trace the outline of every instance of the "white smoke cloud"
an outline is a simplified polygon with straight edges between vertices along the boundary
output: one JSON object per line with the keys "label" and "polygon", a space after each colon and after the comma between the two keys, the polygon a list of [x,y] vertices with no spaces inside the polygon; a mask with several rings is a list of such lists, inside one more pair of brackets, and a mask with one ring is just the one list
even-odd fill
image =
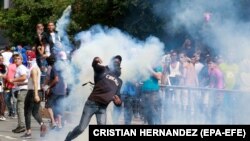
{"label": "white smoke cloud", "polygon": [[[56,65],[61,68],[63,75],[64,79],[68,82],[71,89],[70,95],[68,99],[66,105],[71,105],[73,108],[74,114],[72,114],[74,122],[72,124],[68,125],[67,129],[64,129],[58,133],[61,134],[63,133],[66,138],[66,133],[78,124],[79,124],[80,117],[83,109],[83,105],[85,101],[89,95],[92,89],[91,85],[87,85],[82,88],[82,84],[89,81],[93,81],[93,69],[91,65],[92,61],[94,57],[99,56],[103,61],[103,65],[109,65],[109,62],[113,56],[118,55],[122,55],[122,61],[121,65],[122,69],[122,73],[121,77],[124,82],[131,79],[137,79],[145,78],[149,76],[148,67],[151,66],[160,65],[160,61],[163,54],[164,45],[157,37],[151,36],[144,41],[139,40],[120,30],[116,28],[111,28],[104,26],[99,25],[95,25],[88,30],[79,33],[75,36],[75,40],[80,42],[79,48],[72,53],[71,61],[62,63],[57,62]],[[65,31],[70,19],[69,17],[71,10],[69,6],[64,12],[61,18],[57,22],[57,29],[59,34],[64,37],[62,40],[62,44],[66,52],[68,48],[67,45],[71,45],[68,40],[66,31]],[[112,123],[112,103],[108,108],[108,123]],[[76,139],[83,140],[87,140],[87,128],[83,134]],[[47,137],[51,140],[56,140],[55,136],[50,135]],[[96,124],[94,119],[90,122]]]}
{"label": "white smoke cloud", "polygon": [[[72,50],[72,46],[69,40],[67,32],[67,29],[70,22],[70,16],[72,9],[71,10],[71,5],[69,5],[63,12],[62,16],[58,20],[56,24],[56,30],[58,33],[59,37],[63,38],[61,40],[61,41],[63,49],[67,51],[67,53],[71,51]],[[56,47],[60,46],[60,43],[58,43],[57,42]]]}
{"label": "white smoke cloud", "polygon": [[[147,71],[147,67],[154,64],[158,62],[163,54],[164,44],[160,42],[158,38],[154,37],[149,37],[144,41],[140,41],[132,37],[116,28],[110,28],[99,26],[101,25],[95,25],[90,30],[79,33],[76,37],[77,40],[81,40],[81,44],[80,47],[72,57],[72,63],[77,65],[80,68],[84,68],[85,73],[82,73],[84,76],[86,72],[89,75],[92,70],[91,64],[94,57],[98,56],[102,58],[104,63],[108,65],[110,59],[117,54],[121,55],[123,60],[121,65],[122,69],[122,79],[125,81],[133,78],[137,78],[139,73],[141,77],[142,76],[146,76],[148,75]],[[81,77],[87,80],[93,80],[93,75],[88,77]]]}
{"label": "white smoke cloud", "polygon": [[[246,83],[250,84],[249,79],[246,79],[250,74],[245,71],[247,61],[249,57],[249,51],[250,41],[248,38],[250,37],[249,28],[249,21],[247,21],[240,16],[239,15],[242,9],[238,9],[239,1],[229,0],[201,1],[203,0],[182,0],[178,1],[165,1],[162,3],[156,3],[155,8],[155,13],[163,19],[166,19],[168,24],[165,32],[173,34],[179,29],[184,28],[188,35],[214,49],[215,54],[225,55],[225,61],[231,60],[235,61],[240,69],[238,78],[241,76],[242,80],[238,82],[240,89],[246,87]],[[237,100],[227,101],[229,96],[228,94],[225,94],[224,105],[225,111],[220,112],[228,116],[228,112],[234,110],[234,114],[239,112],[244,113],[244,116],[234,119],[233,123],[249,123],[250,120],[242,117],[249,117],[249,112],[241,111],[242,107],[248,107],[249,103],[245,99],[249,100],[249,97],[246,95],[241,95],[241,99],[237,97]],[[219,122],[222,123],[229,122],[227,118],[220,116]],[[245,65],[240,65],[243,60]],[[196,113],[198,117],[198,115],[202,115],[202,113]],[[170,16],[170,20],[165,18]],[[184,121],[179,121],[183,123],[187,123]],[[183,43],[183,40],[178,42]],[[194,110],[199,111],[199,108]],[[199,124],[203,122],[198,121]],[[206,17],[208,15],[211,17]]]}
{"label": "white smoke cloud", "polygon": [[[48,136],[48,140],[58,140],[58,136],[55,135],[59,133],[62,140],[66,137],[67,132],[76,126],[79,122],[82,111],[83,105],[90,93],[92,88],[89,84],[84,87],[81,86],[84,82],[93,81],[93,71],[91,64],[94,57],[98,56],[102,58],[104,64],[109,64],[109,60],[114,56],[118,54],[122,56],[123,60],[121,65],[122,69],[122,74],[121,76],[124,81],[140,77],[144,78],[149,75],[147,71],[148,66],[158,64],[164,52],[163,53],[164,44],[156,37],[151,36],[144,41],[139,40],[116,28],[111,28],[99,25],[95,25],[88,30],[78,33],[75,37],[76,40],[81,42],[80,47],[73,53],[71,61],[66,65],[64,65],[63,75],[66,81],[70,84],[71,90],[67,105],[74,105],[73,124],[68,124],[66,129],[52,134],[54,135]],[[171,28],[178,28],[183,25],[189,33],[194,36],[197,30],[204,30],[201,35],[203,37],[203,41],[212,47],[221,50],[225,50],[228,48],[236,49],[236,54],[244,54],[238,51],[242,51],[246,54],[250,50],[246,50],[250,43],[247,39],[249,36],[249,29],[248,24],[238,19],[236,14],[234,5],[231,0],[211,1],[205,1],[195,0],[185,1],[185,0],[178,4],[174,2],[170,4],[173,6],[169,9],[164,8],[166,3],[165,4],[157,5],[157,13],[164,17],[164,14],[168,13],[172,13],[172,23]],[[61,19],[57,23],[57,30],[63,37],[67,37],[66,29],[67,26],[70,20],[70,7],[64,13]],[[245,107],[250,106],[245,101],[250,98],[246,97],[245,100],[239,98],[236,104],[238,104],[236,111],[238,107]],[[205,25],[204,16],[204,12],[211,12],[211,19]],[[88,140],[87,128],[83,134],[79,136],[76,140]],[[62,41],[65,48],[71,50],[71,44],[67,38]],[[111,114],[112,110],[112,103],[108,110],[108,123],[112,123],[112,118]],[[205,118],[202,113],[197,113],[197,117]],[[168,121],[166,122],[178,123],[182,123],[184,122],[176,120],[178,121]],[[249,122],[245,115],[242,123]],[[185,115],[177,113],[178,117],[185,117]],[[173,114],[174,111],[169,110],[167,114]],[[222,124],[225,117],[221,117],[220,121]],[[195,111],[199,111],[199,108],[195,107]],[[95,123],[95,119],[92,119],[91,123]],[[221,18],[227,16],[226,20]],[[199,123],[203,122],[195,121]],[[201,29],[196,29],[201,27]]]}

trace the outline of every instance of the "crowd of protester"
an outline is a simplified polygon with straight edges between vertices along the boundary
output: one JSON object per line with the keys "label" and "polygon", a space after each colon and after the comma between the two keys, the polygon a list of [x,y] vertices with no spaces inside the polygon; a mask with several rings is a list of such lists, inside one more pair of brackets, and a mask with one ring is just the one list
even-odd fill
{"label": "crowd of protester", "polygon": [[[241,94],[250,90],[247,83],[247,71],[249,60],[242,58],[236,58],[233,51],[226,48],[222,54],[207,50],[199,43],[194,44],[194,41],[190,38],[186,38],[181,47],[168,51],[165,54],[159,62],[158,66],[154,66],[150,69],[151,75],[148,80],[132,80],[123,85],[122,98],[124,102],[123,109],[115,107],[114,109],[113,122],[119,124],[120,114],[124,114],[123,119],[125,124],[133,124],[131,119],[138,119],[143,121],[143,123],[150,124],[183,123],[181,124],[216,124],[221,123],[228,124],[245,123],[249,122],[246,117],[249,113],[241,111],[245,104],[242,99],[249,99],[248,95]],[[240,117],[238,113],[244,113]]]}
{"label": "crowd of protester", "polygon": [[[196,115],[202,113],[204,121],[200,123],[219,123],[217,116],[221,113],[221,108],[225,99],[225,92],[218,91],[223,89],[230,90],[247,90],[247,84],[244,80],[244,76],[247,60],[242,61],[243,65],[229,57],[232,51],[228,51],[225,56],[218,54],[212,54],[203,50],[198,46],[194,45],[192,40],[188,38],[183,42],[183,46],[178,48],[178,50],[170,50],[164,55],[157,65],[148,68],[149,73],[151,74],[149,78],[145,80],[132,80],[123,84],[121,94],[124,106],[114,109],[120,112],[113,115],[113,122],[116,124],[120,123],[119,118],[122,108],[124,115],[124,124],[133,124],[132,120],[139,117],[145,124],[166,124],[170,120],[185,117],[185,123],[193,123],[202,117]],[[6,120],[5,111],[7,106],[8,118],[17,118],[17,127],[11,131],[17,133],[27,132],[21,137],[31,138],[30,119],[31,113],[35,118],[41,127],[41,137],[47,128],[41,118],[39,111],[41,101],[45,100],[50,120],[50,129],[63,129],[64,111],[63,101],[67,95],[68,89],[67,85],[60,72],[61,70],[55,67],[55,62],[65,62],[69,57],[62,46],[60,46],[61,39],[55,30],[55,26],[53,22],[49,22],[45,31],[43,23],[38,23],[36,27],[36,33],[33,46],[22,46],[21,44],[14,47],[8,46],[1,51],[0,58],[0,121]],[[38,66],[38,70],[34,69],[34,64]],[[201,91],[202,88],[210,88],[205,91]],[[217,91],[211,94],[212,89]],[[193,88],[200,88],[197,90]],[[55,46],[59,44],[59,47]]]}
{"label": "crowd of protester", "polygon": [[64,48],[54,45],[56,44],[60,45],[61,41],[59,36],[55,30],[55,25],[53,22],[49,22],[45,31],[44,26],[41,22],[36,25],[36,35],[34,38],[34,44],[30,46],[24,46],[20,44],[16,46],[11,46],[7,45],[4,50],[1,51],[0,58],[0,82],[1,86],[0,93],[0,120],[5,122],[6,118],[5,113],[8,113],[7,117],[17,119],[17,127],[11,131],[14,133],[19,133],[26,132],[22,137],[25,138],[31,138],[31,114],[35,118],[40,126],[41,136],[44,136],[48,128],[42,120],[41,113],[41,102],[44,101],[46,102],[45,106],[48,110],[50,121],[50,129],[62,129],[63,101],[66,95],[67,86],[61,75],[60,70],[54,66],[55,62],[65,62],[68,58]]}

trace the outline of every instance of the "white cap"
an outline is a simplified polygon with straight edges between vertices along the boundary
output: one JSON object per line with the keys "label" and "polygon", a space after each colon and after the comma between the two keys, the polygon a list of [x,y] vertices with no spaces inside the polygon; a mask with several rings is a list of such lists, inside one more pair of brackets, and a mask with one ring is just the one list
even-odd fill
{"label": "white cap", "polygon": [[65,51],[60,51],[58,54],[58,58],[63,60],[67,60],[67,55]]}

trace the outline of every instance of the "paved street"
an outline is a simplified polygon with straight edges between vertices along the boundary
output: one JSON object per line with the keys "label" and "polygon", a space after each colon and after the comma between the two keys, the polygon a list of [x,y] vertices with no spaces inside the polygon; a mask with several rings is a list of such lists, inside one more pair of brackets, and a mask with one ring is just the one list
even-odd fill
{"label": "paved street", "polygon": [[[11,130],[15,128],[17,124],[17,119],[15,119],[7,118],[6,121],[0,121],[0,141],[63,141],[66,136],[67,132],[77,124],[67,124],[67,129],[57,130],[49,130],[47,133],[46,137],[42,138],[40,136],[40,127],[37,122],[33,119],[32,120],[31,128],[32,130],[32,139],[23,139],[19,136],[22,136],[24,133],[25,132],[16,134],[11,132]],[[76,141],[79,140],[77,141],[87,140],[88,138],[88,129],[86,129],[84,133],[77,138]],[[46,125],[49,125],[49,121],[48,119],[44,119],[44,120],[46,123]]]}
{"label": "paved street", "polygon": [[[49,129],[45,137],[43,138],[40,137],[40,127],[33,117],[32,118],[31,128],[32,132],[32,139],[22,139],[21,136],[25,133],[17,133],[19,134],[12,133],[12,129],[16,128],[17,124],[17,119],[7,118],[6,117],[6,121],[0,121],[0,141],[64,141],[65,138],[68,132],[74,128],[79,122],[81,114],[82,108],[80,108],[79,111],[74,113],[68,112],[65,113],[65,117],[70,115],[71,119],[71,123],[65,123],[66,125],[63,129],[59,130],[50,130],[49,127],[49,119],[45,117],[43,119]],[[79,137],[74,140],[75,141],[88,141],[88,127]],[[108,107],[107,112],[107,124],[113,124],[112,121],[112,115],[111,113],[112,109],[112,105]],[[131,124],[144,124],[138,119],[134,119]],[[119,122],[122,124],[124,123],[123,118],[123,113],[120,114]],[[95,117],[94,115],[90,123],[91,124],[96,124]],[[44,107],[43,104],[42,102],[42,107]]]}

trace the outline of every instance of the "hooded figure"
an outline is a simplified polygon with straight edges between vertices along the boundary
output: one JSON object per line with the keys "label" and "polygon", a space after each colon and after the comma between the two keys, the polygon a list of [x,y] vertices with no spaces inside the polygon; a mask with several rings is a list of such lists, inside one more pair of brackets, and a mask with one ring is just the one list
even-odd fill
{"label": "hooded figure", "polygon": [[121,70],[120,66],[122,59],[120,55],[119,55],[112,57],[110,64],[107,66],[102,65],[102,61],[100,57],[95,57],[93,60],[92,65],[94,72],[94,79],[95,83],[94,87],[85,104],[83,110],[81,120],[78,126],[75,127],[72,132],[69,132],[65,140],[66,141],[70,141],[78,136],[85,130],[89,123],[93,115],[96,115],[97,123],[99,125],[105,125],[106,123],[106,110],[110,102],[113,101],[113,103],[117,106],[121,106],[122,102],[120,98],[120,89],[122,85],[122,81],[119,77],[121,74]]}
{"label": "hooded figure", "polygon": [[121,73],[121,69],[120,64],[121,66],[122,57],[119,55],[114,56],[111,60],[111,62],[109,66],[110,71],[118,77],[120,77]]}

